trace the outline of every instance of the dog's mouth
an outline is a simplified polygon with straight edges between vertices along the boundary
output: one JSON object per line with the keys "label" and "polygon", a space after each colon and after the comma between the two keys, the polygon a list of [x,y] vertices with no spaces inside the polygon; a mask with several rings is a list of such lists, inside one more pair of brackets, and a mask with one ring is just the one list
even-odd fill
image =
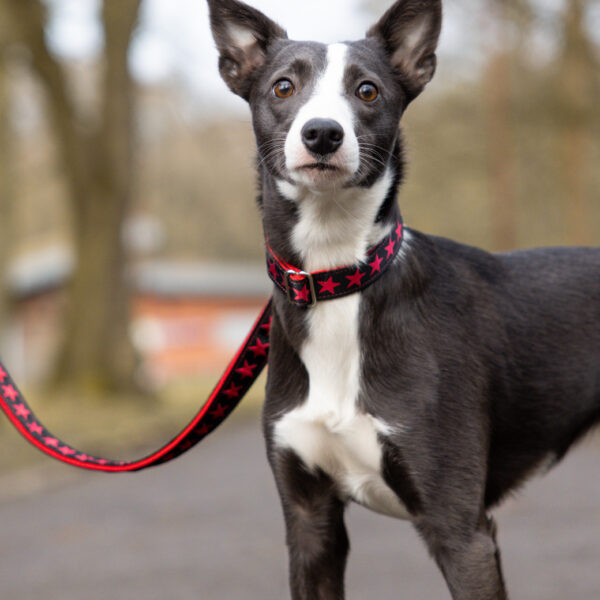
{"label": "dog's mouth", "polygon": [[304,165],[299,169],[306,171],[316,170],[319,171],[329,171],[334,172],[342,170],[338,167],[327,163],[322,163],[313,163]]}
{"label": "dog's mouth", "polygon": [[320,189],[325,189],[339,184],[353,175],[344,164],[337,164],[337,162],[314,161],[299,165],[289,171],[291,178],[296,182],[311,188]]}

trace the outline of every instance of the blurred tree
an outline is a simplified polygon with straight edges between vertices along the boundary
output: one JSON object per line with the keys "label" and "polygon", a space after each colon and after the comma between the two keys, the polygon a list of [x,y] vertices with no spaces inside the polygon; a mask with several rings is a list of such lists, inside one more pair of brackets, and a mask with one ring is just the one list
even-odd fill
{"label": "blurred tree", "polygon": [[105,39],[103,79],[97,94],[100,108],[97,115],[88,115],[76,105],[64,68],[49,50],[45,34],[46,6],[38,0],[0,0],[8,12],[15,37],[29,52],[32,67],[45,87],[49,115],[53,123],[69,193],[75,228],[74,235],[77,263],[70,289],[70,300],[64,328],[65,335],[54,379],[57,385],[74,384],[100,390],[123,389],[134,387],[135,354],[128,335],[129,296],[125,280],[126,255],[122,238],[122,224],[131,202],[133,173],[133,86],[128,67],[128,50],[142,0],[106,0],[102,6],[101,18]]}
{"label": "blurred tree", "polygon": [[10,178],[11,174],[9,165],[12,158],[10,148],[10,120],[9,116],[6,66],[3,56],[8,43],[9,32],[0,8],[0,355],[3,351],[8,318],[9,300],[6,277],[6,266],[11,244],[12,220],[12,203]]}
{"label": "blurred tree", "polygon": [[519,58],[520,43],[530,22],[531,13],[527,0],[490,0],[485,14],[488,21],[486,30],[490,33],[486,40],[489,55],[483,74],[483,99],[485,107],[485,115],[492,224],[492,246],[498,250],[512,249],[517,246],[518,230],[517,151],[514,134],[514,110],[512,103],[513,77],[513,60]]}
{"label": "blurred tree", "polygon": [[594,243],[592,232],[592,211],[590,191],[590,160],[592,141],[591,137],[594,103],[594,87],[599,65],[595,61],[594,49],[585,24],[585,15],[590,4],[588,0],[567,0],[561,20],[562,38],[562,49],[555,83],[558,94],[561,133],[560,140],[565,208],[568,243],[590,244]]}

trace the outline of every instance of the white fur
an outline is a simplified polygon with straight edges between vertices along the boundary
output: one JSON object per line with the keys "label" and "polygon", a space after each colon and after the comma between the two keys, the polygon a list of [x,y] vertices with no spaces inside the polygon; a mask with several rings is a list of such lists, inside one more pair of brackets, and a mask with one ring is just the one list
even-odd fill
{"label": "white fur", "polygon": [[408,252],[409,252],[412,238],[412,235],[410,231],[407,227],[404,227],[402,234],[402,245],[399,251],[394,260],[395,264],[397,262],[399,263],[404,262]]}
{"label": "white fur", "polygon": [[299,195],[299,191],[297,186],[285,180],[277,179],[276,183],[279,193],[286,199],[294,202],[298,200]]}
{"label": "white fur", "polygon": [[415,21],[412,25],[410,30],[406,34],[402,41],[401,45],[392,58],[392,63],[396,62],[400,62],[400,57],[402,56],[411,58],[411,56],[423,41],[427,32],[429,31],[431,25],[430,18],[424,15],[421,19]]}
{"label": "white fur", "polygon": [[[382,454],[377,434],[387,435],[392,430],[386,424],[359,410],[358,401],[360,391],[361,355],[359,332],[360,293],[321,303],[307,312],[308,337],[299,353],[309,375],[309,393],[304,403],[298,408],[284,415],[275,426],[275,439],[278,446],[293,449],[310,469],[320,468],[337,482],[342,497],[353,500],[383,514],[406,519],[408,514],[396,495],[385,483],[381,475]],[[315,271],[353,264],[365,259],[368,248],[390,233],[374,223],[378,211],[392,183],[392,175],[388,170],[371,189],[342,189],[319,193],[287,189],[281,186],[279,191],[295,192],[292,200],[298,203],[300,219],[293,232],[292,243],[302,258],[305,269]]]}
{"label": "white fur", "polygon": [[354,117],[352,109],[345,92],[343,83],[347,60],[348,45],[344,44],[333,44],[328,47],[327,66],[316,85],[312,97],[300,109],[289,131],[285,145],[286,166],[294,183],[310,185],[314,183],[314,175],[298,169],[315,162],[302,141],[302,129],[308,121],[315,118],[332,119],[338,122],[344,130],[345,135],[343,143],[331,159],[330,164],[341,169],[347,180],[359,169],[360,159],[358,140],[354,132]]}
{"label": "white fur", "polygon": [[234,45],[241,49],[245,50],[247,48],[256,44],[256,39],[252,33],[249,29],[232,25],[228,25],[228,33]]}

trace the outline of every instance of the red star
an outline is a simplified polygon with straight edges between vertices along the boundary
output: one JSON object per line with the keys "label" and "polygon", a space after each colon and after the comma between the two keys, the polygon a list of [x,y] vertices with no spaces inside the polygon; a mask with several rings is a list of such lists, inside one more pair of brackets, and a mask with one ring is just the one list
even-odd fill
{"label": "red star", "polygon": [[310,297],[310,291],[307,285],[305,285],[302,290],[293,289],[296,295],[296,296],[295,300],[299,300],[304,301],[308,303],[310,300],[309,295]]}
{"label": "red star", "polygon": [[56,447],[57,447],[59,442],[57,439],[50,437],[46,437],[42,439],[47,446]]}
{"label": "red star", "polygon": [[104,465],[108,464],[108,461],[104,459],[100,459],[96,461],[99,465]]}
{"label": "red star", "polygon": [[74,457],[81,461],[89,461],[91,457],[87,456],[88,455],[81,453],[83,454],[76,455],[78,456]]}
{"label": "red star", "polygon": [[395,234],[396,232],[397,238],[398,240],[402,239],[403,230],[403,226],[402,223],[398,222],[398,224]]}
{"label": "red star", "polygon": [[35,434],[39,435],[43,432],[43,428],[38,424],[34,422],[27,424],[27,426],[33,435],[37,435]]}
{"label": "red star", "polygon": [[274,261],[269,263],[269,272],[272,278],[276,281],[278,278],[278,273],[276,264]]}
{"label": "red star", "polygon": [[220,404],[218,404],[216,408],[210,413],[213,417],[218,418],[224,418],[226,414],[227,410],[226,407],[225,407]]}
{"label": "red star", "polygon": [[257,365],[249,365],[247,361],[244,361],[244,365],[242,368],[236,369],[236,372],[240,373],[244,378],[249,378],[253,377],[254,373],[254,371],[257,367]]}
{"label": "red star", "polygon": [[327,281],[320,281],[318,282],[322,289],[321,288],[321,293],[323,293],[327,292],[333,294],[335,293],[335,287],[339,286],[341,284],[333,282],[333,278],[331,275]]}
{"label": "red star", "polygon": [[255,346],[251,346],[249,349],[254,353],[255,358],[262,356],[266,357],[269,346],[268,343],[263,344],[260,339],[257,338],[257,342]]}
{"label": "red star", "polygon": [[227,396],[230,399],[236,399],[240,397],[240,392],[243,388],[243,386],[236,386],[233,382],[228,390],[223,391],[223,394]]}
{"label": "red star", "polygon": [[387,258],[389,258],[393,256],[395,247],[395,242],[391,239],[390,238],[390,242],[387,247],[386,245],[387,254],[388,252]]}
{"label": "red star", "polygon": [[4,381],[8,374],[7,373],[3,368],[4,367],[0,366],[0,383]]}
{"label": "red star", "polygon": [[75,454],[76,451],[66,446],[64,446],[59,448],[59,451],[63,454],[68,456],[69,455]]}
{"label": "red star", "polygon": [[211,430],[206,424],[203,424],[202,426],[196,429],[196,433],[201,436],[204,436],[208,434]]}
{"label": "red star", "polygon": [[346,277],[349,281],[348,288],[355,286],[360,287],[362,278],[365,276],[365,273],[360,273],[360,269],[357,269],[357,271],[355,275],[351,276],[346,276]]}
{"label": "red star", "polygon": [[19,395],[15,388],[14,389],[13,385],[9,385],[7,386],[2,386],[5,398],[12,400],[10,401],[15,401],[16,399]]}
{"label": "red star", "polygon": [[21,403],[22,404],[15,405],[14,407],[16,416],[23,417],[26,419],[28,418],[31,412],[25,405]]}
{"label": "red star", "polygon": [[378,272],[381,272],[381,264],[383,260],[377,254],[375,260],[371,263],[369,263],[369,266],[371,266],[372,270],[371,276]]}

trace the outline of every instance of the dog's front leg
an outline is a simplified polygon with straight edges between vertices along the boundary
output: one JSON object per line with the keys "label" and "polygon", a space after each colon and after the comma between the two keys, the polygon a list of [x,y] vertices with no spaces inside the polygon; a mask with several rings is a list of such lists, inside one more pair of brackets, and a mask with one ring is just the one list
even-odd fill
{"label": "dog's front leg", "polygon": [[496,527],[494,521],[483,517],[479,527],[470,533],[462,532],[454,535],[448,530],[443,534],[435,534],[436,527],[431,528],[426,525],[420,529],[445,578],[454,600],[508,600],[507,594],[502,574],[499,551],[496,539]]}
{"label": "dog's front leg", "polygon": [[271,460],[284,511],[289,559],[291,596],[293,600],[344,600],[344,573],[349,547],[349,543],[344,521],[344,504],[337,494],[332,480],[321,471],[310,472],[292,451],[276,451]]}

